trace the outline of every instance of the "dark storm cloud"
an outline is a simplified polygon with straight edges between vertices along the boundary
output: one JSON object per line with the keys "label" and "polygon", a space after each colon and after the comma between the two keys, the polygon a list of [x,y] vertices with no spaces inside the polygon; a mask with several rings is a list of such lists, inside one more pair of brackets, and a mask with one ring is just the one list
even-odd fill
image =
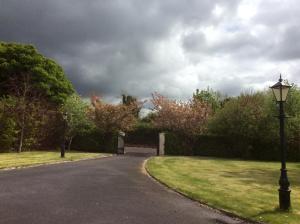
{"label": "dark storm cloud", "polygon": [[[241,2],[234,0],[230,1],[222,0],[162,0],[85,0],[0,0],[0,40],[28,43],[34,44],[42,53],[57,60],[63,67],[79,93],[86,96],[92,93],[96,93],[112,97],[116,96],[123,92],[146,98],[151,92],[158,91],[166,95],[184,97],[190,96],[196,87],[214,86],[232,94],[237,92],[244,86],[242,77],[236,83],[230,82],[242,71],[254,65],[242,61],[268,60],[281,61],[299,58],[300,46],[295,43],[300,36],[298,31],[299,21],[294,16],[275,18],[275,13],[282,15],[290,8],[274,7],[270,10],[273,1],[261,1],[258,11],[249,27],[245,27],[236,17]],[[212,64],[216,57],[229,55],[232,60],[227,63],[237,63],[241,68],[232,69],[228,65],[220,68],[219,64]],[[211,43],[202,27],[213,27],[223,31],[217,41]],[[215,72],[218,82],[207,77],[205,73],[215,67]],[[250,28],[260,25],[266,30],[255,35]],[[214,10],[219,7],[224,11],[220,17],[214,15]],[[212,60],[207,59],[207,64],[198,65],[204,57]],[[296,15],[300,8],[294,7],[291,14]],[[191,60],[191,54],[197,54],[201,57]],[[178,34],[180,38],[178,43],[174,42]],[[228,87],[224,87],[221,83],[227,83]],[[258,69],[259,64],[255,62]],[[233,78],[223,78],[229,76]]]}
{"label": "dark storm cloud", "polygon": [[[104,94],[110,94],[118,92],[123,89],[139,94],[145,95],[154,90],[155,86],[154,80],[160,79],[160,68],[149,68],[151,49],[151,44],[167,36],[174,25],[181,23],[194,25],[205,22],[214,6],[210,1],[146,1],[134,0],[130,1],[92,0],[85,1],[73,0],[22,0],[0,0],[0,14],[1,40],[22,42],[34,44],[45,54],[58,60],[64,67],[79,92],[84,95],[92,91],[98,91]],[[147,84],[152,84],[150,89]],[[145,86],[141,89],[139,85]]]}

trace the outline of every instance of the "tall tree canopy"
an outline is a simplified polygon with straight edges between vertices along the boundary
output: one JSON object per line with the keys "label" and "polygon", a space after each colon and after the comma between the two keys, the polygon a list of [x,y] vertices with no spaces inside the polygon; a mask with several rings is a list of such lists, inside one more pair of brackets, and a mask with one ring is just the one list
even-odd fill
{"label": "tall tree canopy", "polygon": [[[45,123],[46,117],[52,113],[57,114],[59,108],[74,91],[72,84],[66,77],[63,70],[56,62],[41,55],[33,46],[14,43],[8,43],[0,42],[0,100],[7,103],[4,104],[6,109],[2,111],[3,117],[0,127],[11,130],[15,133],[18,139],[17,151],[20,152],[23,150],[23,144],[27,148],[32,147],[38,140],[37,136],[41,133],[40,129]],[[3,121],[14,121],[9,123]],[[10,103],[7,105],[8,99]],[[8,129],[8,124],[10,125]]]}
{"label": "tall tree canopy", "polygon": [[62,68],[54,61],[43,56],[31,45],[26,45],[14,43],[8,43],[0,42],[0,96],[12,95],[18,97],[41,97],[45,98],[51,102],[59,104],[62,104],[66,98],[74,92],[73,86],[66,77]]}

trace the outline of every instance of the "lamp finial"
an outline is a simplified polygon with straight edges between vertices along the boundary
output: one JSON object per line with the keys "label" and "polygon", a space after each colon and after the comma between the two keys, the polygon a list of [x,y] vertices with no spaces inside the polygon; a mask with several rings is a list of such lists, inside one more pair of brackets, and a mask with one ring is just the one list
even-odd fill
{"label": "lamp finial", "polygon": [[280,72],[280,76],[279,81],[280,82],[284,81],[282,80],[282,76]]}

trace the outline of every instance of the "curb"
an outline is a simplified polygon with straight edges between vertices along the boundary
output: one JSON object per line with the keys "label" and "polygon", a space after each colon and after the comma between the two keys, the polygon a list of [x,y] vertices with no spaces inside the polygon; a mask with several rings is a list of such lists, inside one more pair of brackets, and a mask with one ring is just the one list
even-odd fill
{"label": "curb", "polygon": [[211,210],[217,213],[221,214],[226,215],[238,221],[241,221],[240,224],[267,224],[262,222],[251,220],[247,218],[240,216],[228,211],[209,205],[206,203],[195,199],[173,188],[172,188],[165,183],[160,180],[150,173],[151,172],[147,169],[146,165],[149,159],[153,158],[152,157],[145,159],[142,165],[143,173],[145,174],[154,181],[162,186],[168,190],[172,191],[185,198],[197,203],[200,207],[203,207]]}

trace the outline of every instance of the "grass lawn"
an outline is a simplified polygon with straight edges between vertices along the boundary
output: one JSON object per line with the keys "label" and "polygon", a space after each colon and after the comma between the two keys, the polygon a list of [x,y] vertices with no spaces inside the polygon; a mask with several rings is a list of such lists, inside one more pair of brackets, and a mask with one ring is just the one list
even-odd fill
{"label": "grass lawn", "polygon": [[38,151],[31,151],[33,152],[11,153],[0,153],[0,169],[18,167],[22,167],[35,165],[52,163],[68,161],[74,161],[84,159],[101,157],[105,155],[106,154],[100,153],[96,153],[74,152],[66,152],[65,157],[66,158],[60,158],[60,152]]}
{"label": "grass lawn", "polygon": [[282,212],[278,211],[278,185],[280,162],[262,162],[233,160],[199,157],[156,157],[151,159],[147,162],[146,167],[149,173],[170,187],[177,190],[190,197],[217,208],[225,210],[250,219],[268,223],[281,224],[300,224],[300,163],[287,163],[289,179],[291,184],[291,190],[292,210],[289,212]]}

